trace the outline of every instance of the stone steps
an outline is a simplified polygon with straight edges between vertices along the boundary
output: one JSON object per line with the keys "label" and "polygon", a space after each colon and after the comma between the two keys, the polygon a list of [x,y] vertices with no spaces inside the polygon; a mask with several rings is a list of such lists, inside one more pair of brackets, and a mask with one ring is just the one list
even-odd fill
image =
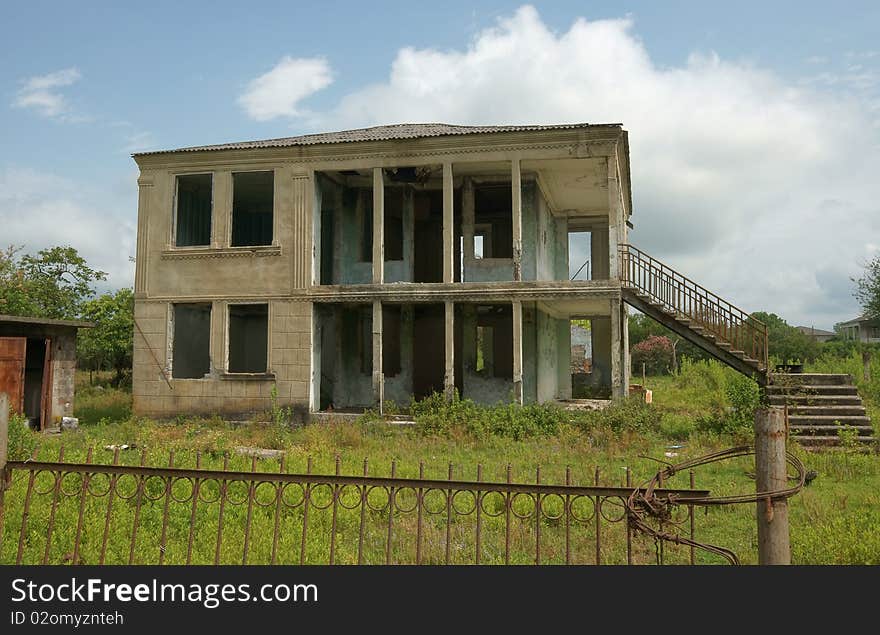
{"label": "stone steps", "polygon": [[771,384],[767,386],[767,398],[770,405],[788,407],[788,422],[794,440],[805,447],[824,448],[840,446],[840,432],[846,425],[855,431],[857,442],[864,445],[874,443],[874,430],[851,376],[846,374],[775,374],[771,376]]}

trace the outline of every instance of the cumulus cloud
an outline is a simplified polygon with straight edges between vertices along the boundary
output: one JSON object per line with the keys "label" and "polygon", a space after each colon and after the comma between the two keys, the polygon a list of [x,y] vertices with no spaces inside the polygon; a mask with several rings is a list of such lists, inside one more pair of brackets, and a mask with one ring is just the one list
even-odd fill
{"label": "cumulus cloud", "polygon": [[26,253],[34,253],[43,248],[59,245],[72,245],[84,257],[91,267],[108,273],[106,289],[132,285],[134,266],[129,260],[135,253],[135,221],[128,212],[133,191],[136,196],[135,176],[123,192],[104,183],[99,191],[87,190],[82,184],[51,174],[30,169],[8,167],[0,170],[0,249],[10,245],[23,246]]}
{"label": "cumulus cloud", "polygon": [[265,121],[280,117],[292,117],[300,115],[299,102],[307,97],[331,84],[333,80],[329,64],[324,58],[292,58],[286,55],[269,71],[251,81],[246,90],[239,98],[239,103],[250,117],[258,121]]}
{"label": "cumulus cloud", "polygon": [[72,85],[82,78],[78,68],[72,67],[43,75],[32,77],[24,81],[22,86],[17,92],[13,103],[14,107],[33,109],[40,115],[51,118],[61,117],[69,114],[70,108],[66,98],[59,89]]}
{"label": "cumulus cloud", "polygon": [[[349,92],[330,112],[305,118],[316,129],[333,129],[399,122],[439,121],[468,124],[592,122],[622,122],[630,133],[634,204],[632,241],[745,309],[774,311],[792,322],[828,327],[859,312],[848,278],[859,273],[870,245],[880,243],[880,181],[880,130],[873,123],[872,103],[863,95],[783,78],[752,63],[723,59],[711,52],[696,52],[678,66],[658,66],[635,34],[632,19],[576,20],[563,33],[550,30],[533,7],[526,6],[477,34],[464,50],[400,49],[385,81]],[[302,91],[259,110],[264,119],[276,114],[292,114]]]}

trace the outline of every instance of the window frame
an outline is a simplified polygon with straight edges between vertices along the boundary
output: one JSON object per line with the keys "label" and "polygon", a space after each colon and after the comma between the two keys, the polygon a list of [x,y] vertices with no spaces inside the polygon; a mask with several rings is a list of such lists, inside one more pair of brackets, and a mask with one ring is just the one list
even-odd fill
{"label": "window frame", "polygon": [[[168,338],[167,349],[167,361],[166,365],[170,371],[169,373],[171,381],[203,381],[210,378],[213,372],[214,367],[212,351],[212,340],[215,324],[215,318],[214,303],[209,301],[175,301],[168,304],[170,331]],[[174,377],[175,364],[174,347],[177,334],[177,323],[175,307],[179,305],[206,305],[209,309],[208,332],[208,368],[206,373],[200,377]]]}
{"label": "window frame", "polygon": [[[224,369],[223,374],[231,378],[274,378],[274,373],[270,370],[271,366],[270,362],[271,344],[272,302],[261,300],[249,300],[247,301],[230,301],[225,303],[224,355]],[[266,312],[267,323],[266,324],[266,370],[259,372],[245,372],[233,371],[229,370],[230,348],[231,322],[230,315],[232,306],[242,306],[244,305],[263,305],[267,307]]]}
{"label": "window frame", "polygon": [[[279,244],[277,237],[278,232],[277,221],[277,202],[278,198],[276,189],[278,172],[277,168],[264,169],[258,168],[256,169],[231,169],[228,171],[229,177],[229,194],[228,217],[228,226],[226,234],[226,246],[231,249],[252,250],[271,247],[275,247]],[[259,245],[233,245],[235,185],[235,174],[250,173],[256,172],[271,172],[273,176],[272,195],[272,239],[270,243]]]}
{"label": "window frame", "polygon": [[[183,250],[204,250],[214,248],[214,233],[216,225],[215,212],[216,204],[216,171],[212,170],[207,171],[201,170],[194,171],[189,170],[180,172],[171,172],[173,182],[171,208],[170,238],[169,243],[170,249]],[[208,173],[211,177],[211,208],[209,216],[209,240],[207,245],[199,245],[181,246],[177,245],[177,235],[179,192],[179,177],[192,176],[207,175]]]}

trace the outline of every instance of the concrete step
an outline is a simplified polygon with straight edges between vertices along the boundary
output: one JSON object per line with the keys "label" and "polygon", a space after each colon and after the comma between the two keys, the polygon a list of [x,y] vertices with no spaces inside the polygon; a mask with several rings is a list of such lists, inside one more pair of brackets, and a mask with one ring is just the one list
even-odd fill
{"label": "concrete step", "polygon": [[853,378],[848,374],[825,374],[803,373],[774,373],[773,378],[773,383],[783,385],[808,385],[813,386],[844,385],[853,385]]}
{"label": "concrete step", "polygon": [[[807,447],[830,447],[840,445],[840,438],[836,435],[804,435],[791,437],[792,439],[802,446]],[[872,444],[876,441],[875,437],[858,437],[858,442],[863,445]]]}
{"label": "concrete step", "polygon": [[784,385],[772,384],[767,386],[767,395],[782,394],[780,395],[789,394],[820,395],[824,394],[831,395],[858,395],[858,390],[856,386],[852,385]]}
{"label": "concrete step", "polygon": [[795,415],[808,416],[831,416],[835,417],[858,416],[866,416],[866,410],[864,406],[810,406],[801,405],[797,406],[789,406],[789,416]]}
{"label": "concrete step", "polygon": [[800,425],[833,425],[838,422],[840,425],[863,426],[871,426],[870,418],[866,416],[845,416],[841,417],[829,416],[819,416],[789,415],[789,423],[791,426]]}
{"label": "concrete step", "polygon": [[862,402],[860,397],[856,395],[768,395],[768,401],[770,405],[809,406],[861,406]]}
{"label": "concrete step", "polygon": [[[822,435],[837,435],[842,426],[832,425],[793,425],[789,427],[791,431],[801,434]],[[873,435],[873,429],[871,425],[866,426],[850,426],[857,431],[859,437],[869,437]]]}

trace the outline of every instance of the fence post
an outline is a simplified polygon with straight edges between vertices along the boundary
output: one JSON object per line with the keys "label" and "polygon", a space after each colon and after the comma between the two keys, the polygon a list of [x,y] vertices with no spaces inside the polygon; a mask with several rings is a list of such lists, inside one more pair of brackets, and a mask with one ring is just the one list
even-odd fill
{"label": "fence post", "polygon": [[[778,406],[756,410],[755,421],[755,441],[756,493],[776,491],[787,488],[786,433],[784,410]],[[769,496],[757,500],[756,509],[758,536],[758,562],[763,565],[789,565],[791,560],[787,499],[772,500]]]}

